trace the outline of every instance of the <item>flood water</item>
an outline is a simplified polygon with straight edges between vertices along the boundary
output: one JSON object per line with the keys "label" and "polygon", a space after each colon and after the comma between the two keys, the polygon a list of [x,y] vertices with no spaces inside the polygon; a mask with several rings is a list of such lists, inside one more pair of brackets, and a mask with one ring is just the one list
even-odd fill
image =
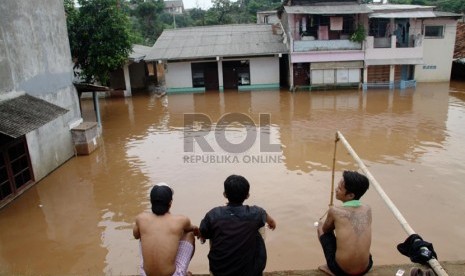
{"label": "flood water", "polygon": [[[226,202],[222,195],[224,178],[233,173],[244,175],[251,183],[250,197],[245,203],[263,207],[277,222],[277,230],[265,232],[268,255],[267,271],[297,269],[313,269],[325,261],[312,224],[326,211],[330,198],[332,161],[335,132],[341,131],[415,231],[428,241],[433,243],[440,260],[465,260],[465,254],[465,120],[465,82],[421,84],[414,90],[371,90],[365,92],[354,90],[298,92],[276,91],[236,92],[171,95],[162,98],[146,93],[135,93],[132,98],[99,99],[104,132],[100,147],[89,156],[78,156],[70,160],[0,211],[0,274],[39,275],[133,275],[138,273],[139,256],[138,241],[132,237],[132,227],[135,215],[149,209],[148,194],[152,186],[161,181],[169,183],[175,191],[172,213],[187,214],[197,226],[208,210]],[[373,232],[372,253],[376,264],[408,263],[409,259],[397,252],[396,246],[408,236],[372,186],[362,200],[373,207]],[[203,114],[212,123],[194,124],[194,128],[210,127],[211,131],[202,133],[203,149],[196,140],[184,138],[184,118],[187,113]],[[207,245],[198,244],[190,268],[193,273],[208,272]],[[358,169],[342,144],[337,143],[336,182],[344,169]],[[236,122],[214,135],[215,126],[228,113]],[[91,100],[82,99],[85,121],[95,120]],[[252,143],[246,152],[228,153],[224,150],[243,145],[250,136]],[[206,152],[206,144],[211,147],[212,152]]]}

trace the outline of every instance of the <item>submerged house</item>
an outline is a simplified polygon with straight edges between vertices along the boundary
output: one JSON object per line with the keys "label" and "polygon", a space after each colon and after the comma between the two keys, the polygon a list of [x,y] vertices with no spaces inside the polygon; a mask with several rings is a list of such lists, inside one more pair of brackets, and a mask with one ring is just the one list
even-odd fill
{"label": "submerged house", "polygon": [[362,85],[365,89],[372,86],[401,87],[415,86],[416,81],[449,81],[457,20],[461,15],[433,11],[433,6],[376,4],[362,4],[357,1],[342,0],[329,2],[318,0],[294,0],[284,4],[280,13],[281,23],[285,31],[285,39],[289,52],[289,86],[293,89],[300,87],[357,86]]}
{"label": "submerged house", "polygon": [[450,80],[457,22],[461,15],[435,11],[433,6],[382,4],[363,4],[359,1],[349,0],[335,0],[331,2],[320,0],[289,0],[277,11],[257,12],[257,24],[244,24],[196,27],[170,30],[165,30],[145,58],[148,68],[157,73],[157,84],[164,84],[169,92],[218,90],[229,89],[245,90],[287,86],[292,90],[300,88],[359,87],[366,89],[370,87],[404,88],[416,86],[416,82],[441,82]]}
{"label": "submerged house", "polygon": [[29,0],[19,0],[15,1],[4,1],[0,7],[0,201],[0,207],[5,205],[66,161],[74,155],[74,147],[70,129],[82,122],[77,94],[72,82],[73,77],[72,66],[63,2],[59,0],[47,0],[31,5]]}
{"label": "submerged house", "polygon": [[282,40],[282,36],[272,25],[243,24],[239,25],[231,25],[211,26],[164,30],[144,60],[158,69],[157,73],[164,70],[164,80],[159,78],[158,83],[164,83],[169,93],[186,91],[201,92],[208,90],[219,90],[230,89],[245,90],[265,88],[279,88],[282,81],[286,82],[287,60],[282,58],[287,50]]}
{"label": "submerged house", "polygon": [[110,87],[117,91],[122,91],[124,96],[132,96],[132,90],[144,89],[148,86],[150,82],[153,82],[154,74],[154,68],[148,67],[144,59],[148,53],[152,48],[147,46],[142,45],[134,44],[131,52],[126,63],[120,68],[112,72],[110,76]]}

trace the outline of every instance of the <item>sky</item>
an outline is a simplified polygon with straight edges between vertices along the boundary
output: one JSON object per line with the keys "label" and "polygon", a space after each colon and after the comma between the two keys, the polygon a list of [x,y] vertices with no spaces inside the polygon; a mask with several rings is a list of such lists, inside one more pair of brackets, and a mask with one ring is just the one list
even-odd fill
{"label": "sky", "polygon": [[189,9],[199,7],[204,10],[211,8],[212,4],[211,0],[183,0],[184,7],[185,9]]}

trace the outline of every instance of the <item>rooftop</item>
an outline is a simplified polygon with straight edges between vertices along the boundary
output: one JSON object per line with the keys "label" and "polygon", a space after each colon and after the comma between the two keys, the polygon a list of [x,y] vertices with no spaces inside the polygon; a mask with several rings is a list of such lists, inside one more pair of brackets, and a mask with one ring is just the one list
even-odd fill
{"label": "rooftop", "polygon": [[287,51],[280,35],[273,34],[271,25],[243,24],[236,24],[232,25],[224,25],[184,28],[178,29],[164,30],[144,60],[150,61],[157,60],[179,60],[184,59],[222,57],[224,56],[235,57],[255,55],[259,56],[283,53]]}

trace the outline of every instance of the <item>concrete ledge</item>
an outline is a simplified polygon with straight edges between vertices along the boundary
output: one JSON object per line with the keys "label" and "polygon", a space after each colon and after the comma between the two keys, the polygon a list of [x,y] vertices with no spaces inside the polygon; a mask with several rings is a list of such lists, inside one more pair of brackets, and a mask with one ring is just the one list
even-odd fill
{"label": "concrete ledge", "polygon": [[275,84],[262,84],[250,85],[246,85],[238,86],[238,90],[240,91],[259,90],[280,89],[280,85],[277,83]]}
{"label": "concrete ledge", "polygon": [[182,88],[167,88],[167,93],[170,94],[175,94],[192,93],[203,93],[205,92],[205,88],[203,87],[196,88],[190,87],[186,87]]}
{"label": "concrete ledge", "polygon": [[[394,276],[399,269],[401,269],[405,271],[403,275],[405,276],[409,276],[409,272],[412,267],[418,267],[425,271],[430,267],[412,263],[408,263],[406,264],[401,264],[385,265],[375,266],[365,275],[372,276]],[[283,271],[265,272],[263,276],[321,276],[328,275],[316,269],[312,270],[293,270]],[[444,261],[440,262],[441,265],[448,274],[450,276],[463,276],[465,271],[465,261]],[[209,274],[193,274],[199,276],[209,276]]]}

